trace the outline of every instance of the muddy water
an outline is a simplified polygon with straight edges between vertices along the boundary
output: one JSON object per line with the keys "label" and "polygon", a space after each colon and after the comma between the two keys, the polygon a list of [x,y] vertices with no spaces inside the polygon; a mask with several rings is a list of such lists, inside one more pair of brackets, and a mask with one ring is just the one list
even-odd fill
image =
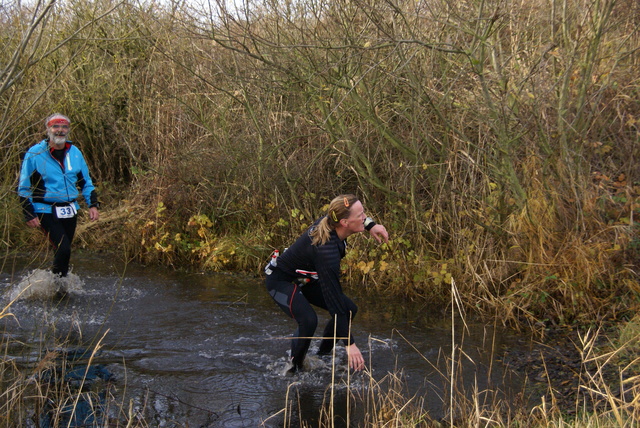
{"label": "muddy water", "polygon": [[[167,269],[116,263],[103,256],[74,253],[73,269],[66,296],[55,296],[57,285],[46,281],[47,273],[28,258],[6,260],[0,278],[3,308],[14,297],[19,297],[11,307],[15,317],[0,320],[5,336],[28,345],[12,349],[11,358],[26,366],[40,360],[45,349],[93,349],[100,344],[92,363],[104,365],[115,378],[114,396],[122,406],[140,414],[151,426],[278,427],[286,424],[317,426],[319,412],[331,400],[337,426],[345,426],[348,417],[352,426],[360,426],[367,406],[359,400],[371,387],[371,379],[361,374],[347,375],[344,349],[339,346],[332,375],[332,362],[310,357],[310,370],[292,379],[283,375],[289,335],[295,330],[294,323],[282,314],[265,291],[260,279],[228,274],[186,274]],[[354,324],[354,331],[375,382],[384,382],[390,373],[404,381],[407,397],[414,395],[435,418],[444,417],[447,411],[453,330],[456,348],[464,350],[464,356],[456,359],[456,389],[501,391],[508,395],[520,391],[520,379],[505,371],[497,359],[518,344],[518,338],[504,331],[495,331],[492,326],[472,324],[462,329],[462,321],[452,330],[450,317],[442,318],[442,308],[410,307],[405,303],[392,304],[355,298],[360,310]],[[30,273],[33,288],[42,288],[38,293],[28,292],[18,295]],[[320,312],[320,326],[328,319]],[[110,417],[119,416],[112,409]]]}

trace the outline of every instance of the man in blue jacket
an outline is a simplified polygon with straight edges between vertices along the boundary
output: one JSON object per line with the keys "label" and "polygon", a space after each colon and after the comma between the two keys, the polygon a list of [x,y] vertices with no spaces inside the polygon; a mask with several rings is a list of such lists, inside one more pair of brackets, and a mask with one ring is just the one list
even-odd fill
{"label": "man in blue jacket", "polygon": [[41,228],[54,246],[55,250],[52,272],[63,277],[68,274],[71,248],[77,222],[77,214],[79,207],[77,199],[81,193],[89,208],[89,217],[93,222],[99,219],[99,202],[84,158],[80,150],[67,139],[70,131],[70,119],[62,114],[56,113],[46,118],[46,128],[47,138],[31,147],[24,156],[19,182],[18,193],[27,225],[34,228]]}

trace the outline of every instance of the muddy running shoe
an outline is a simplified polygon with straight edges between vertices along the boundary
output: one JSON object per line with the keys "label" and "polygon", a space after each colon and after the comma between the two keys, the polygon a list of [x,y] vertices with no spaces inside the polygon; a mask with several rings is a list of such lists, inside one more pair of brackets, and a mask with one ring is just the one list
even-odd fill
{"label": "muddy running shoe", "polygon": [[64,277],[59,274],[54,274],[54,278],[53,280],[55,292],[53,296],[57,299],[63,299],[68,295],[67,288],[67,281],[68,281],[67,277]]}
{"label": "muddy running shoe", "polygon": [[288,377],[292,377],[298,374],[303,371],[303,368],[300,366],[293,364],[284,372],[284,375]]}
{"label": "muddy running shoe", "polygon": [[300,370],[298,366],[294,365],[293,365],[285,371],[285,376],[288,377],[292,377],[296,375]]}
{"label": "muddy running shoe", "polygon": [[293,363],[293,362],[292,358],[287,364],[287,368],[285,370],[284,375],[288,377],[289,377],[293,376],[302,371],[303,371],[303,367],[300,365]]}

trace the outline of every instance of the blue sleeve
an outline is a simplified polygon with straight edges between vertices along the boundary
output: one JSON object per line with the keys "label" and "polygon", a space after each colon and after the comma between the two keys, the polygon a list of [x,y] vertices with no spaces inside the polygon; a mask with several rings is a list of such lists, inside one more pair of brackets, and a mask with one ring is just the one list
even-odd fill
{"label": "blue sleeve", "polygon": [[32,194],[31,183],[31,177],[35,169],[35,166],[33,160],[34,157],[31,152],[27,152],[22,163],[20,175],[19,180],[18,191],[18,195],[24,198],[30,198]]}
{"label": "blue sleeve", "polygon": [[99,204],[97,197],[97,193],[94,186],[85,160],[81,152],[77,149],[77,156],[78,156],[81,168],[81,173],[79,177],[79,182],[78,182],[81,187],[82,194],[86,203],[89,207],[98,206]]}
{"label": "blue sleeve", "polygon": [[18,194],[25,219],[28,221],[36,217],[35,211],[31,199],[32,194],[31,181],[31,177],[35,170],[34,156],[29,150],[25,155],[21,168],[18,187]]}

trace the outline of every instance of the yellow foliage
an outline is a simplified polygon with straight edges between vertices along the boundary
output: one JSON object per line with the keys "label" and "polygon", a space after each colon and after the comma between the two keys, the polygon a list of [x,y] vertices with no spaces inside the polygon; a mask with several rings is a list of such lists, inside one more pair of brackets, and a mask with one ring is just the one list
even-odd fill
{"label": "yellow foliage", "polygon": [[361,261],[357,264],[357,266],[365,275],[367,274],[373,269],[374,265],[374,261],[367,262]]}
{"label": "yellow foliage", "polygon": [[190,218],[187,224],[187,225],[192,227],[196,226],[200,226],[206,228],[210,228],[214,225],[213,224],[209,217],[203,214],[199,214],[191,217]]}
{"label": "yellow foliage", "polygon": [[170,244],[165,246],[160,243],[161,242],[156,242],[154,246],[155,249],[160,252],[165,253],[169,252],[173,250],[173,246]]}

